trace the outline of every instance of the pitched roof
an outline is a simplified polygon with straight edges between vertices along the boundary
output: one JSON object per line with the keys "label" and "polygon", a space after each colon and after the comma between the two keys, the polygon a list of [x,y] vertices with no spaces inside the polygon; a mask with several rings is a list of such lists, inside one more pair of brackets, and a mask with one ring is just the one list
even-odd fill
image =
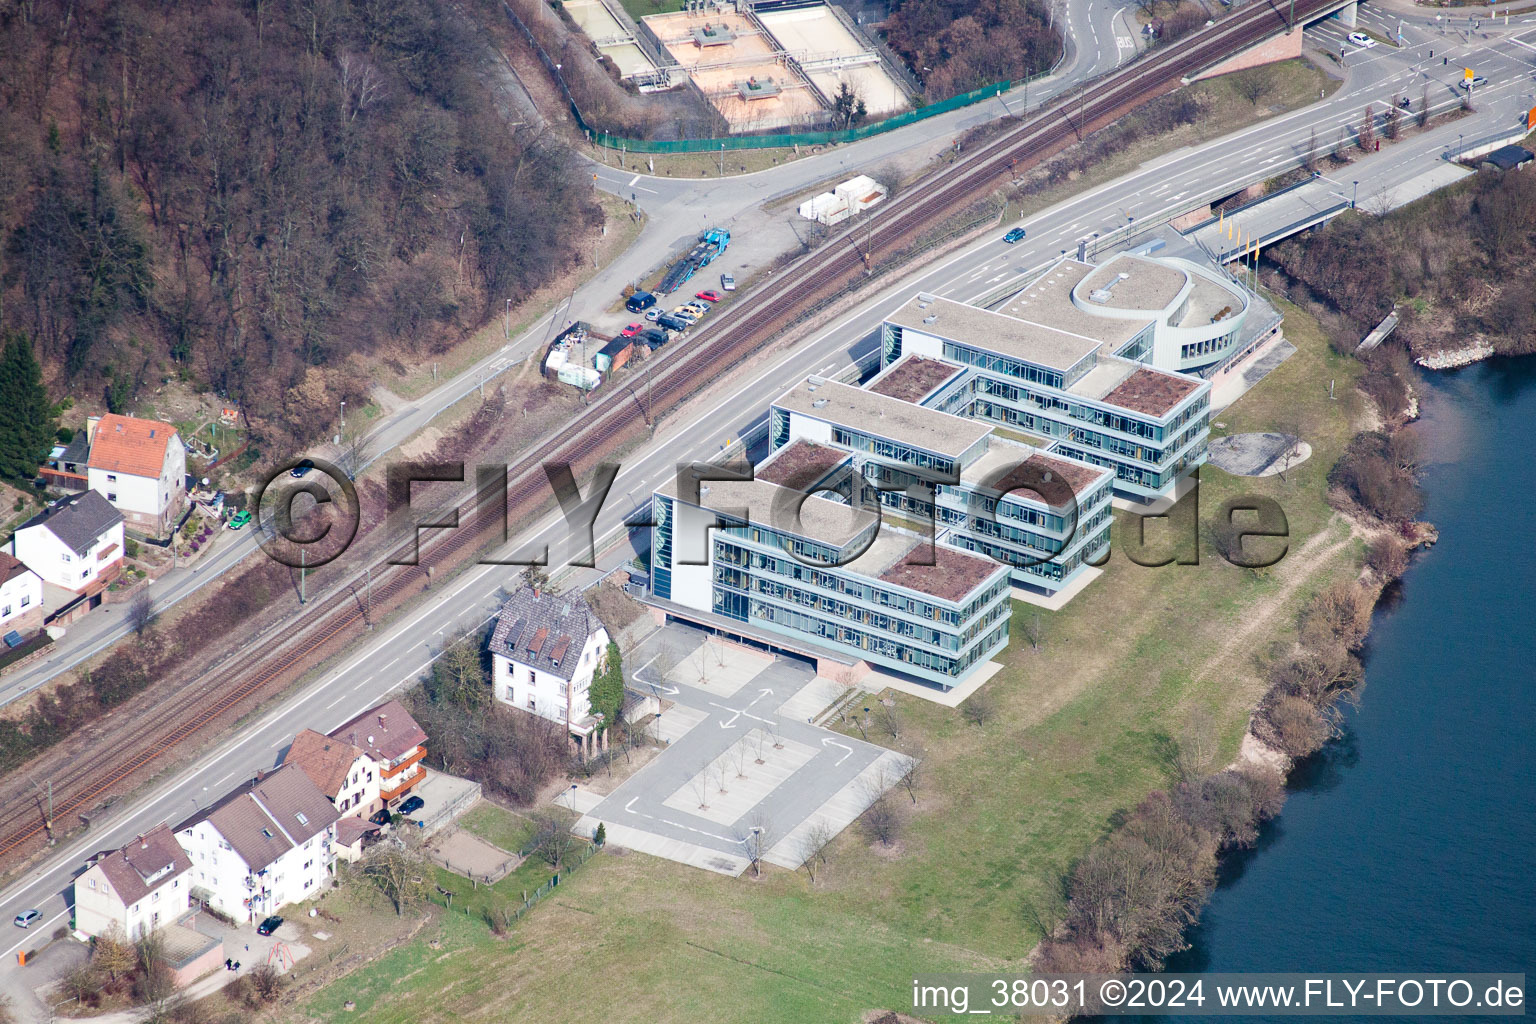
{"label": "pitched roof", "polygon": [[23,562],[8,553],[0,552],[0,585],[31,571]]}
{"label": "pitched roof", "polygon": [[176,427],[161,421],[108,414],[98,422],[92,435],[88,467],[116,473],[156,478],[161,475],[168,443],[176,434]]}
{"label": "pitched roof", "polygon": [[557,594],[547,591],[537,592],[525,584],[513,594],[499,612],[490,642],[491,651],[542,672],[568,680],[573,677],[577,660],[569,652],[581,652],[592,635],[604,628],[580,593]]}
{"label": "pitched roof", "polygon": [[177,826],[177,831],[186,830],[206,820],[245,862],[251,871],[259,871],[272,863],[289,850],[322,832],[340,816],[330,801],[298,766],[284,765],[270,775],[233,792]]}
{"label": "pitched roof", "polygon": [[125,521],[124,516],[96,491],[87,491],[64,497],[24,523],[18,531],[43,525],[62,542],[77,554],[84,555],[102,535]]}
{"label": "pitched roof", "polygon": [[377,761],[388,763],[406,754],[416,746],[426,743],[427,735],[398,701],[392,700],[367,711],[332,731],[330,737],[343,740],[357,747]]}
{"label": "pitched roof", "polygon": [[310,729],[304,729],[298,733],[284,758],[283,764],[296,764],[324,794],[333,799],[344,789],[351,766],[364,753],[361,749],[341,739],[329,737]]}
{"label": "pitched roof", "polygon": [[380,831],[381,827],[366,819],[355,816],[341,818],[337,824],[337,844],[344,847],[349,847],[356,843],[363,836]]}
{"label": "pitched roof", "polygon": [[174,877],[192,868],[190,858],[164,822],[125,846],[102,857],[98,863],[119,900],[125,905],[133,904]]}

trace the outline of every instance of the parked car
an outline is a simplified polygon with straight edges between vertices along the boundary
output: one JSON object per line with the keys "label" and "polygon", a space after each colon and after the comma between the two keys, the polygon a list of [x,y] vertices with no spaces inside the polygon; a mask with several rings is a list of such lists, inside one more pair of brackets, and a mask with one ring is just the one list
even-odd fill
{"label": "parked car", "polygon": [[252,515],[248,510],[241,510],[234,515],[230,520],[228,525],[229,529],[237,531],[243,528],[251,521]]}
{"label": "parked car", "polygon": [[682,305],[680,308],[693,313],[700,317],[702,317],[710,311],[710,307],[706,304],[698,302],[690,302]]}
{"label": "parked car", "polygon": [[651,293],[642,291],[637,291],[626,300],[625,306],[630,312],[641,313],[655,305],[657,301],[656,296]]}
{"label": "parked car", "polygon": [[31,924],[38,920],[41,916],[40,910],[34,909],[23,911],[14,918],[14,926],[25,929],[30,928]]}
{"label": "parked car", "polygon": [[736,281],[733,274],[728,273],[722,273],[720,278],[722,291],[734,291],[736,288]]}
{"label": "parked car", "polygon": [[691,310],[684,307],[677,307],[670,312],[669,316],[682,321],[690,325],[696,323],[700,318],[699,314]]}
{"label": "parked car", "polygon": [[695,298],[701,300],[711,303],[717,302],[722,299],[722,295],[718,292],[712,289],[706,289],[696,293]]}
{"label": "parked car", "polygon": [[397,811],[401,814],[412,814],[419,810],[424,806],[424,802],[421,797],[412,795],[398,806]]}
{"label": "parked car", "polygon": [[639,322],[635,322],[629,324],[621,330],[620,337],[633,337],[641,331],[643,325]]}
{"label": "parked car", "polygon": [[1470,79],[1463,78],[1460,83],[1460,87],[1467,90],[1479,88],[1487,84],[1487,80],[1485,76],[1477,75]]}
{"label": "parked car", "polygon": [[644,316],[646,321],[654,322],[662,315],[664,311],[658,307],[653,307],[645,311]]}
{"label": "parked car", "polygon": [[370,816],[368,820],[373,824],[381,826],[389,824],[391,817],[391,812],[386,809],[383,809]]}
{"label": "parked car", "polygon": [[1026,238],[1026,230],[1021,227],[1017,227],[1007,232],[1003,237],[1004,243],[1013,244]]}
{"label": "parked car", "polygon": [[1362,48],[1373,48],[1376,44],[1376,40],[1364,32],[1356,31],[1348,34],[1348,41],[1355,46]]}
{"label": "parked car", "polygon": [[664,329],[656,328],[649,328],[640,334],[637,339],[653,349],[665,344],[669,339],[669,334]]}
{"label": "parked car", "polygon": [[295,478],[301,478],[306,475],[316,467],[312,459],[304,458],[290,471],[290,475]]}
{"label": "parked car", "polygon": [[681,332],[686,331],[691,324],[691,322],[669,313],[662,315],[657,321],[660,326],[674,332]]}
{"label": "parked car", "polygon": [[272,935],[284,922],[284,918],[274,915],[262,921],[257,930],[259,935],[266,936]]}

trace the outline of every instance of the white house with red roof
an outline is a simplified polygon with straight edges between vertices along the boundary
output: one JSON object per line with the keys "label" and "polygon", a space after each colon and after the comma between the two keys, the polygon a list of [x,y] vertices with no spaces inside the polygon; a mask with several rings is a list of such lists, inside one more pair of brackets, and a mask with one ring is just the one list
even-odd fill
{"label": "white house with red roof", "polygon": [[346,743],[358,749],[377,767],[379,778],[375,802],[372,789],[364,792],[366,799],[361,813],[368,815],[379,809],[391,808],[407,797],[409,791],[424,780],[427,774],[423,761],[427,753],[427,735],[398,701],[392,700],[367,711],[330,732],[329,737]]}
{"label": "white house with red roof", "polygon": [[97,856],[75,882],[75,917],[77,930],[95,938],[115,928],[131,941],[178,920],[189,908],[191,860],[164,822],[117,850]]}
{"label": "white house with red roof", "polygon": [[132,528],[157,537],[170,531],[184,506],[186,497],[186,448],[175,427],[162,421],[111,414],[88,420],[89,453],[86,484],[123,513]]}

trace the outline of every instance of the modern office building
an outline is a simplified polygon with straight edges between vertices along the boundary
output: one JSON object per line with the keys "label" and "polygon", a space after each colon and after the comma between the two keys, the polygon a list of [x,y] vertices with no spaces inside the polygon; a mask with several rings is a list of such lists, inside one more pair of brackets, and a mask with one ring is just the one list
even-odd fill
{"label": "modern office building", "polygon": [[[992,425],[915,404],[965,376],[964,368],[938,360],[906,356],[863,388],[811,376],[773,401],[769,416],[770,443],[776,451],[809,466],[807,455],[793,451],[797,445],[823,446],[845,454],[847,479],[874,491],[889,513],[909,520],[915,529],[953,547],[980,553],[1009,567],[1012,585],[1037,593],[1052,594],[1069,586],[1108,549],[1113,475],[1109,470],[1071,462],[1002,435]],[[797,487],[825,485],[822,481],[800,479],[787,482]]]}
{"label": "modern office building", "polygon": [[758,467],[755,479],[711,479],[723,470],[671,482],[653,495],[652,594],[672,613],[694,611],[833,650],[945,689],[956,686],[1006,647],[1010,612],[1008,568],[882,520],[872,500],[863,507],[847,504],[839,494],[806,494],[814,477],[841,486],[852,459],[847,453],[826,445],[790,445]]}
{"label": "modern office building", "polygon": [[945,362],[963,369],[916,401],[926,407],[1010,429],[1060,457],[1113,471],[1116,492],[1144,503],[1173,494],[1179,482],[1207,458],[1210,384],[1201,378],[1148,366],[1156,346],[1157,320],[1088,315],[1070,301],[1070,291],[1090,278],[1093,267],[1061,265],[1038,284],[1016,296],[995,312],[920,292],[887,318],[882,328],[882,366],[888,370],[909,355]]}

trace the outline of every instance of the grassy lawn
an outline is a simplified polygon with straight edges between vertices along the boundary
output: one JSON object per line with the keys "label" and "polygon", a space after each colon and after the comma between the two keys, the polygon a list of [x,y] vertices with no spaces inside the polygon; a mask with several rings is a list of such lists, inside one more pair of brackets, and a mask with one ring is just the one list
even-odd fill
{"label": "grassy lawn", "polygon": [[534,830],[532,822],[501,807],[483,800],[457,821],[460,828],[512,854],[518,853],[533,836]]}
{"label": "grassy lawn", "polygon": [[681,11],[685,5],[684,0],[621,0],[621,5],[628,14],[638,22],[643,17],[654,14]]}
{"label": "grassy lawn", "polygon": [[[1361,547],[1324,501],[1326,475],[1361,412],[1352,384],[1356,366],[1331,352],[1316,325],[1284,304],[1287,336],[1300,350],[1248,396],[1216,417],[1218,434],[1298,423],[1315,454],[1281,479],[1240,480],[1208,467],[1201,473],[1200,520],[1207,525],[1224,500],[1242,493],[1278,499],[1289,519],[1289,553],[1274,568],[1257,572],[1231,567],[1202,544],[1199,564],[1145,568],[1132,564],[1118,545],[1104,573],[1061,613],[1041,613],[1044,644],[1032,652],[1022,635],[1034,608],[1016,603],[1014,641],[1001,672],[986,685],[996,710],[983,726],[968,725],[957,711],[899,695],[900,748],[925,758],[916,809],[897,791],[908,817],[897,851],[877,851],[852,829],[834,843],[829,867],[813,888],[805,875],[771,868],[761,880],[729,879],[636,854],[597,856],[515,928],[511,941],[496,940],[477,919],[448,914],[437,951],[422,942],[358,971],[310,1000],[304,1015],[329,1020],[348,997],[370,1021],[570,1020],[574,1006],[600,1006],[604,1019],[644,1022],[845,1022],[872,1008],[904,1008],[914,973],[1018,969],[1038,937],[1029,911],[1122,811],[1172,780],[1168,748],[1198,708],[1217,723],[1224,757],[1233,755],[1261,686],[1260,660],[1275,640],[1290,636],[1302,600],[1334,579],[1357,571]],[[477,835],[509,826],[476,818]],[[1167,539],[1149,524],[1149,545]]]}

